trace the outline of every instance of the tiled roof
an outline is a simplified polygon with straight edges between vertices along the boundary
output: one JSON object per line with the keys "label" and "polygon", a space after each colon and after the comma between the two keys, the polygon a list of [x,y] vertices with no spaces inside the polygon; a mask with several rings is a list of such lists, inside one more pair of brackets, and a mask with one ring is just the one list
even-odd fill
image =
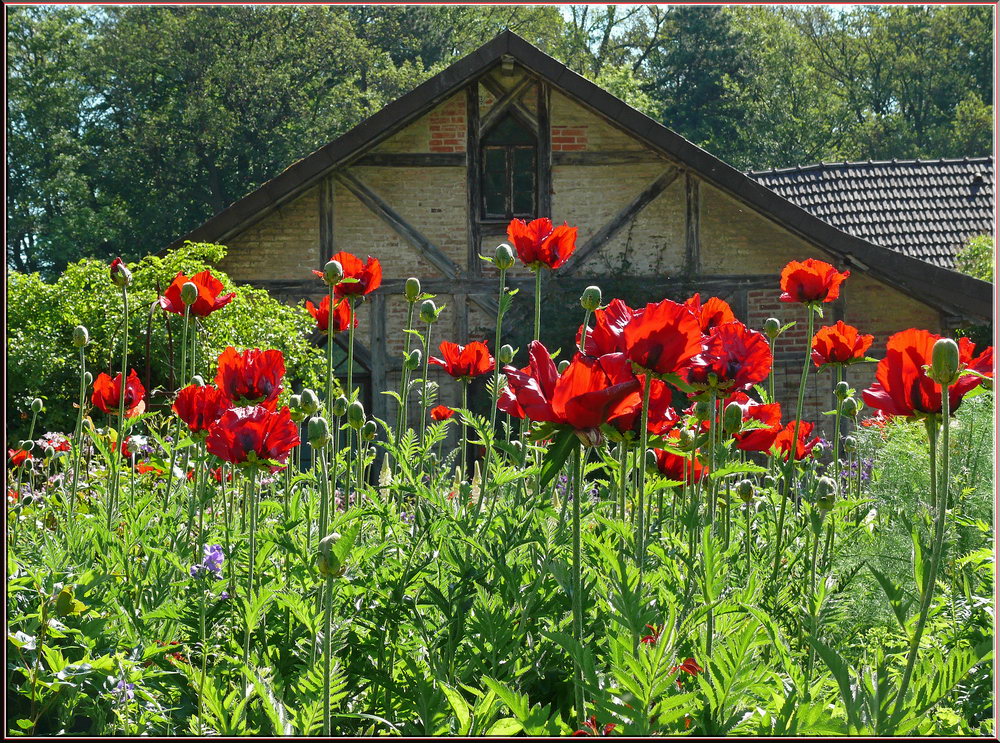
{"label": "tiled roof", "polygon": [[994,232],[994,166],[992,157],[951,160],[830,163],[748,173],[750,177],[822,220],[855,236],[945,268],[953,268],[955,254],[969,237]]}

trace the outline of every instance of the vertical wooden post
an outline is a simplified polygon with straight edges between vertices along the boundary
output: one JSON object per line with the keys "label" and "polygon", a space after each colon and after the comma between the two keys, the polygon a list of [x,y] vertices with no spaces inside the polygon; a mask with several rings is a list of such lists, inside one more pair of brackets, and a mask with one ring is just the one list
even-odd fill
{"label": "vertical wooden post", "polygon": [[685,236],[685,273],[690,276],[695,276],[701,273],[700,250],[700,189],[698,179],[689,172],[685,173],[686,197]]}
{"label": "vertical wooden post", "polygon": [[326,177],[321,181],[319,191],[319,229],[318,262],[321,271],[334,252],[334,195],[335,183],[331,177]]}
{"label": "vertical wooden post", "polygon": [[481,232],[480,223],[482,203],[481,180],[479,85],[478,81],[473,81],[466,87],[466,100],[467,104],[466,119],[467,132],[466,151],[467,175],[467,233],[468,237],[467,258],[467,275],[474,278],[481,275],[479,255],[481,248]]}
{"label": "vertical wooden post", "polygon": [[381,393],[387,388],[387,382],[386,315],[386,295],[382,293],[374,293],[372,297],[370,339],[370,347],[371,363],[370,368],[372,396],[372,414],[383,420],[387,420],[387,397]]}
{"label": "vertical wooden post", "polygon": [[[748,290],[744,288],[736,291],[732,296],[732,309],[737,318],[742,322],[747,323],[749,315]],[[750,328],[759,331],[761,328]]]}
{"label": "vertical wooden post", "polygon": [[461,344],[466,344],[469,340],[469,311],[467,298],[467,294],[463,293],[457,293],[453,295],[456,312],[456,334],[458,338],[457,342]]}
{"label": "vertical wooden post", "polygon": [[548,84],[541,79],[537,81],[537,109],[538,131],[537,164],[537,173],[536,182],[538,191],[537,210],[537,217],[552,217],[552,160],[551,137],[550,90]]}

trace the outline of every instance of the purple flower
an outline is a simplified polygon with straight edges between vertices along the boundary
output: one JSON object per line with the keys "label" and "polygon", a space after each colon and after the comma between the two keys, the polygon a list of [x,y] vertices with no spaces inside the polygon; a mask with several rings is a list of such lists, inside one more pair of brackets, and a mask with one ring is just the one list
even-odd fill
{"label": "purple flower", "polygon": [[191,567],[190,572],[193,578],[206,577],[210,574],[217,580],[222,579],[222,565],[224,560],[224,556],[221,545],[205,545],[203,561]]}
{"label": "purple flower", "polygon": [[223,601],[227,600],[231,597],[230,596],[227,591],[222,591],[219,596],[219,599]]}
{"label": "purple flower", "polygon": [[114,688],[115,695],[121,702],[132,701],[135,697],[135,685],[131,683],[128,683],[122,678]]}

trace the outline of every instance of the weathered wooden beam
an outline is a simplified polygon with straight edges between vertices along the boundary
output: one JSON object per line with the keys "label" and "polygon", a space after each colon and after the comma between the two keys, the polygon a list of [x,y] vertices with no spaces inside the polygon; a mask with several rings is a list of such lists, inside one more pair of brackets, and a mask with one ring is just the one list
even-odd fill
{"label": "weathered wooden beam", "polygon": [[453,299],[455,311],[456,333],[457,337],[456,341],[460,344],[464,344],[468,343],[469,337],[469,317],[468,296],[464,292],[454,294]]}
{"label": "weathered wooden beam", "polygon": [[650,162],[664,162],[664,157],[650,150],[612,150],[610,151],[557,151],[552,154],[553,165],[560,166],[592,166],[628,164]]}
{"label": "weathered wooden beam", "polygon": [[463,167],[466,163],[465,153],[421,153],[369,153],[352,162],[351,166],[382,167]]}
{"label": "weathered wooden beam", "polygon": [[372,299],[371,306],[370,345],[371,363],[369,367],[371,375],[372,395],[372,412],[374,416],[386,420],[387,416],[387,397],[380,392],[387,389],[386,316],[386,295],[375,295]]}
{"label": "weathered wooden beam", "polygon": [[479,87],[477,82],[466,87],[467,116],[466,114],[467,140],[466,144],[467,162],[466,184],[467,188],[467,269],[470,276],[477,277],[481,275],[480,261],[478,256],[481,248],[481,239],[480,222],[482,206],[482,180],[481,169]]}
{"label": "weathered wooden beam", "polygon": [[334,252],[334,197],[335,185],[331,178],[326,178],[321,181],[319,192],[319,230],[318,263],[321,271]]}
{"label": "weathered wooden beam", "polygon": [[[734,313],[738,319],[745,323],[748,319],[749,315],[749,309],[748,290],[745,288],[739,288],[733,294],[730,303]],[[753,329],[759,330],[758,327]]]}
{"label": "weathered wooden beam", "polygon": [[525,76],[511,88],[498,97],[493,105],[482,118],[481,131],[487,131],[512,107],[516,106],[521,107],[519,102],[522,95],[535,81],[533,77]]}
{"label": "weathered wooden beam", "polygon": [[[513,108],[537,134],[538,128],[538,123],[536,117],[521,104],[519,100],[514,100],[509,104],[508,108]],[[506,90],[488,75],[484,75],[479,81],[493,96],[497,103],[507,94]],[[496,110],[496,103],[490,111]],[[525,78],[530,82],[532,78]]]}
{"label": "weathered wooden beam", "polygon": [[333,176],[374,213],[403,238],[417,249],[448,278],[457,279],[461,272],[459,267],[445,255],[442,251],[410,224],[385,201],[348,171],[339,171]]}
{"label": "weathered wooden beam", "polygon": [[539,78],[537,88],[538,136],[536,186],[537,184],[537,212],[536,217],[552,217],[552,158],[550,104],[550,92],[549,85]]}
{"label": "weathered wooden beam", "polygon": [[686,206],[685,215],[685,260],[684,265],[686,273],[693,275],[699,274],[701,268],[700,245],[700,182],[692,173],[686,172],[685,177]]}
{"label": "weathered wooden beam", "polygon": [[604,225],[583,245],[579,247],[563,268],[563,275],[572,275],[590,256],[608,242],[624,227],[646,206],[667,189],[679,175],[680,171],[676,168],[670,167],[650,184]]}

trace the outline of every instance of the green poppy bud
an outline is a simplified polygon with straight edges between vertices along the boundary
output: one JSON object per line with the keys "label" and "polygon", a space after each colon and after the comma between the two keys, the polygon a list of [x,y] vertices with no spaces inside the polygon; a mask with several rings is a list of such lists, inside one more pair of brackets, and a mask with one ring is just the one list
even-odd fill
{"label": "green poppy bud", "polygon": [[339,261],[331,260],[324,265],[324,282],[330,285],[337,285],[344,277],[343,268]]}
{"label": "green poppy bud", "polygon": [[932,351],[932,361],[928,375],[931,379],[944,387],[949,387],[957,382],[960,363],[960,357],[958,345],[955,341],[949,338],[940,338],[934,344]]}
{"label": "green poppy bud", "polygon": [[841,405],[841,414],[849,418],[853,418],[856,417],[859,411],[859,402],[854,398],[846,398]]}
{"label": "green poppy bud", "polygon": [[93,382],[93,376],[91,372],[87,371],[84,374],[84,380],[85,386],[90,386]]}
{"label": "green poppy bud", "polygon": [[137,441],[132,438],[128,438],[125,443],[126,450],[131,457],[139,452],[139,445]]}
{"label": "green poppy bud", "polygon": [[301,398],[299,394],[294,394],[289,397],[288,405],[291,410],[295,410],[301,406]]}
{"label": "green poppy bud", "polygon": [[761,478],[761,484],[764,488],[769,489],[773,489],[776,484],[776,479],[770,475],[766,475]]}
{"label": "green poppy bud", "polygon": [[738,482],[736,486],[736,492],[739,498],[745,503],[750,503],[754,496],[754,486],[751,480],[744,479]]}
{"label": "green poppy bud", "polygon": [[558,373],[561,374],[567,369],[570,364],[570,360],[562,360],[557,366]]}
{"label": "green poppy bud", "polygon": [[31,506],[35,499],[32,494],[26,494],[21,500],[21,504],[24,508]]}
{"label": "green poppy bud", "polygon": [[53,447],[47,446],[44,450],[44,457],[47,459],[52,459],[55,455],[55,451]]}
{"label": "green poppy bud", "polygon": [[345,396],[341,395],[333,402],[332,411],[335,417],[341,418],[346,414],[348,407],[348,401]]}
{"label": "green poppy bud", "polygon": [[836,385],[834,393],[838,400],[843,400],[847,398],[850,392],[850,387],[847,382],[841,381]]}
{"label": "green poppy bud", "polygon": [[31,404],[31,409],[33,413],[37,414],[42,412],[44,408],[43,401],[39,398],[35,398]]}
{"label": "green poppy bud", "polygon": [[766,319],[763,325],[763,331],[768,338],[773,341],[780,333],[781,329],[781,322],[776,318],[771,317],[771,318]]}
{"label": "green poppy bud", "polygon": [[293,422],[300,423],[306,418],[306,413],[301,408],[301,399],[299,395],[291,395],[289,399],[289,404],[290,416]]}
{"label": "green poppy bud", "polygon": [[369,420],[361,427],[360,432],[362,440],[369,442],[374,440],[377,434],[377,426],[374,420]]}
{"label": "green poppy bud", "polygon": [[423,302],[420,309],[420,320],[425,323],[429,324],[433,324],[437,319],[438,310],[433,300],[428,299]]}
{"label": "green poppy bud", "polygon": [[515,354],[513,347],[508,344],[504,344],[500,349],[498,354],[500,363],[505,365],[512,364]]}
{"label": "green poppy bud", "polygon": [[421,293],[421,285],[419,279],[415,277],[410,277],[406,279],[404,286],[404,295],[407,301],[411,303],[415,302],[419,297]]}
{"label": "green poppy bud", "polygon": [[843,440],[843,446],[845,453],[853,453],[857,451],[857,439],[853,436],[846,436]]}
{"label": "green poppy bud", "polygon": [[404,362],[404,365],[407,370],[412,371],[419,369],[422,362],[422,353],[420,349],[415,349],[409,353]]}
{"label": "green poppy bud", "polygon": [[300,393],[301,405],[302,410],[308,415],[315,415],[320,409],[320,402],[316,393],[312,390],[308,388],[304,388]]}
{"label": "green poppy bud", "polygon": [[328,445],[331,439],[330,428],[327,420],[322,417],[313,417],[309,419],[307,426],[307,436],[309,443],[313,448],[318,449],[322,448]]}
{"label": "green poppy bud", "polygon": [[601,306],[602,300],[602,293],[600,288],[592,285],[587,287],[584,291],[580,299],[580,303],[583,309],[592,312],[596,310]]}
{"label": "green poppy bud", "polygon": [[505,270],[509,269],[514,266],[515,259],[514,252],[510,245],[506,243],[501,243],[495,250],[495,264],[498,269]]}
{"label": "green poppy bud", "polygon": [[114,260],[110,267],[110,277],[113,284],[120,288],[128,287],[132,281],[132,275],[130,271],[126,266],[120,257]]}
{"label": "green poppy bud", "polygon": [[197,301],[199,294],[198,286],[194,283],[189,281],[182,284],[180,295],[183,303],[188,306],[192,305]]}
{"label": "green poppy bud", "polygon": [[354,401],[347,407],[347,417],[348,425],[355,430],[359,430],[364,425],[365,419],[365,412],[361,401]]}
{"label": "green poppy bud", "polygon": [[74,346],[81,348],[85,346],[89,343],[89,333],[86,327],[78,324],[73,331],[73,342]]}
{"label": "green poppy bud", "polygon": [[191,382],[192,385],[199,387],[205,386],[205,383],[203,377],[199,375],[193,375]]}
{"label": "green poppy bud", "polygon": [[819,442],[813,447],[812,453],[815,458],[821,457],[827,451],[828,447],[821,442]]}
{"label": "green poppy bud", "polygon": [[832,509],[835,501],[836,493],[836,483],[831,477],[822,477],[818,479],[816,487],[816,506],[821,512],[826,513]]}
{"label": "green poppy bud", "polygon": [[645,453],[645,467],[648,472],[652,472],[657,471],[658,467],[655,451],[651,449],[647,449]]}
{"label": "green poppy bud", "polygon": [[723,414],[723,425],[724,431],[728,434],[738,433],[742,426],[743,418],[743,410],[737,403],[733,402],[728,404],[725,408]]}
{"label": "green poppy bud", "polygon": [[712,410],[710,404],[702,400],[695,405],[694,413],[696,418],[701,421],[708,421],[712,414]]}
{"label": "green poppy bud", "polygon": [[337,555],[334,547],[340,538],[339,534],[334,532],[325,537],[319,542],[316,560],[317,570],[324,577],[338,577],[344,574],[345,567]]}
{"label": "green poppy bud", "polygon": [[691,451],[697,446],[697,440],[695,435],[690,429],[682,429],[680,435],[680,449],[683,451]]}

